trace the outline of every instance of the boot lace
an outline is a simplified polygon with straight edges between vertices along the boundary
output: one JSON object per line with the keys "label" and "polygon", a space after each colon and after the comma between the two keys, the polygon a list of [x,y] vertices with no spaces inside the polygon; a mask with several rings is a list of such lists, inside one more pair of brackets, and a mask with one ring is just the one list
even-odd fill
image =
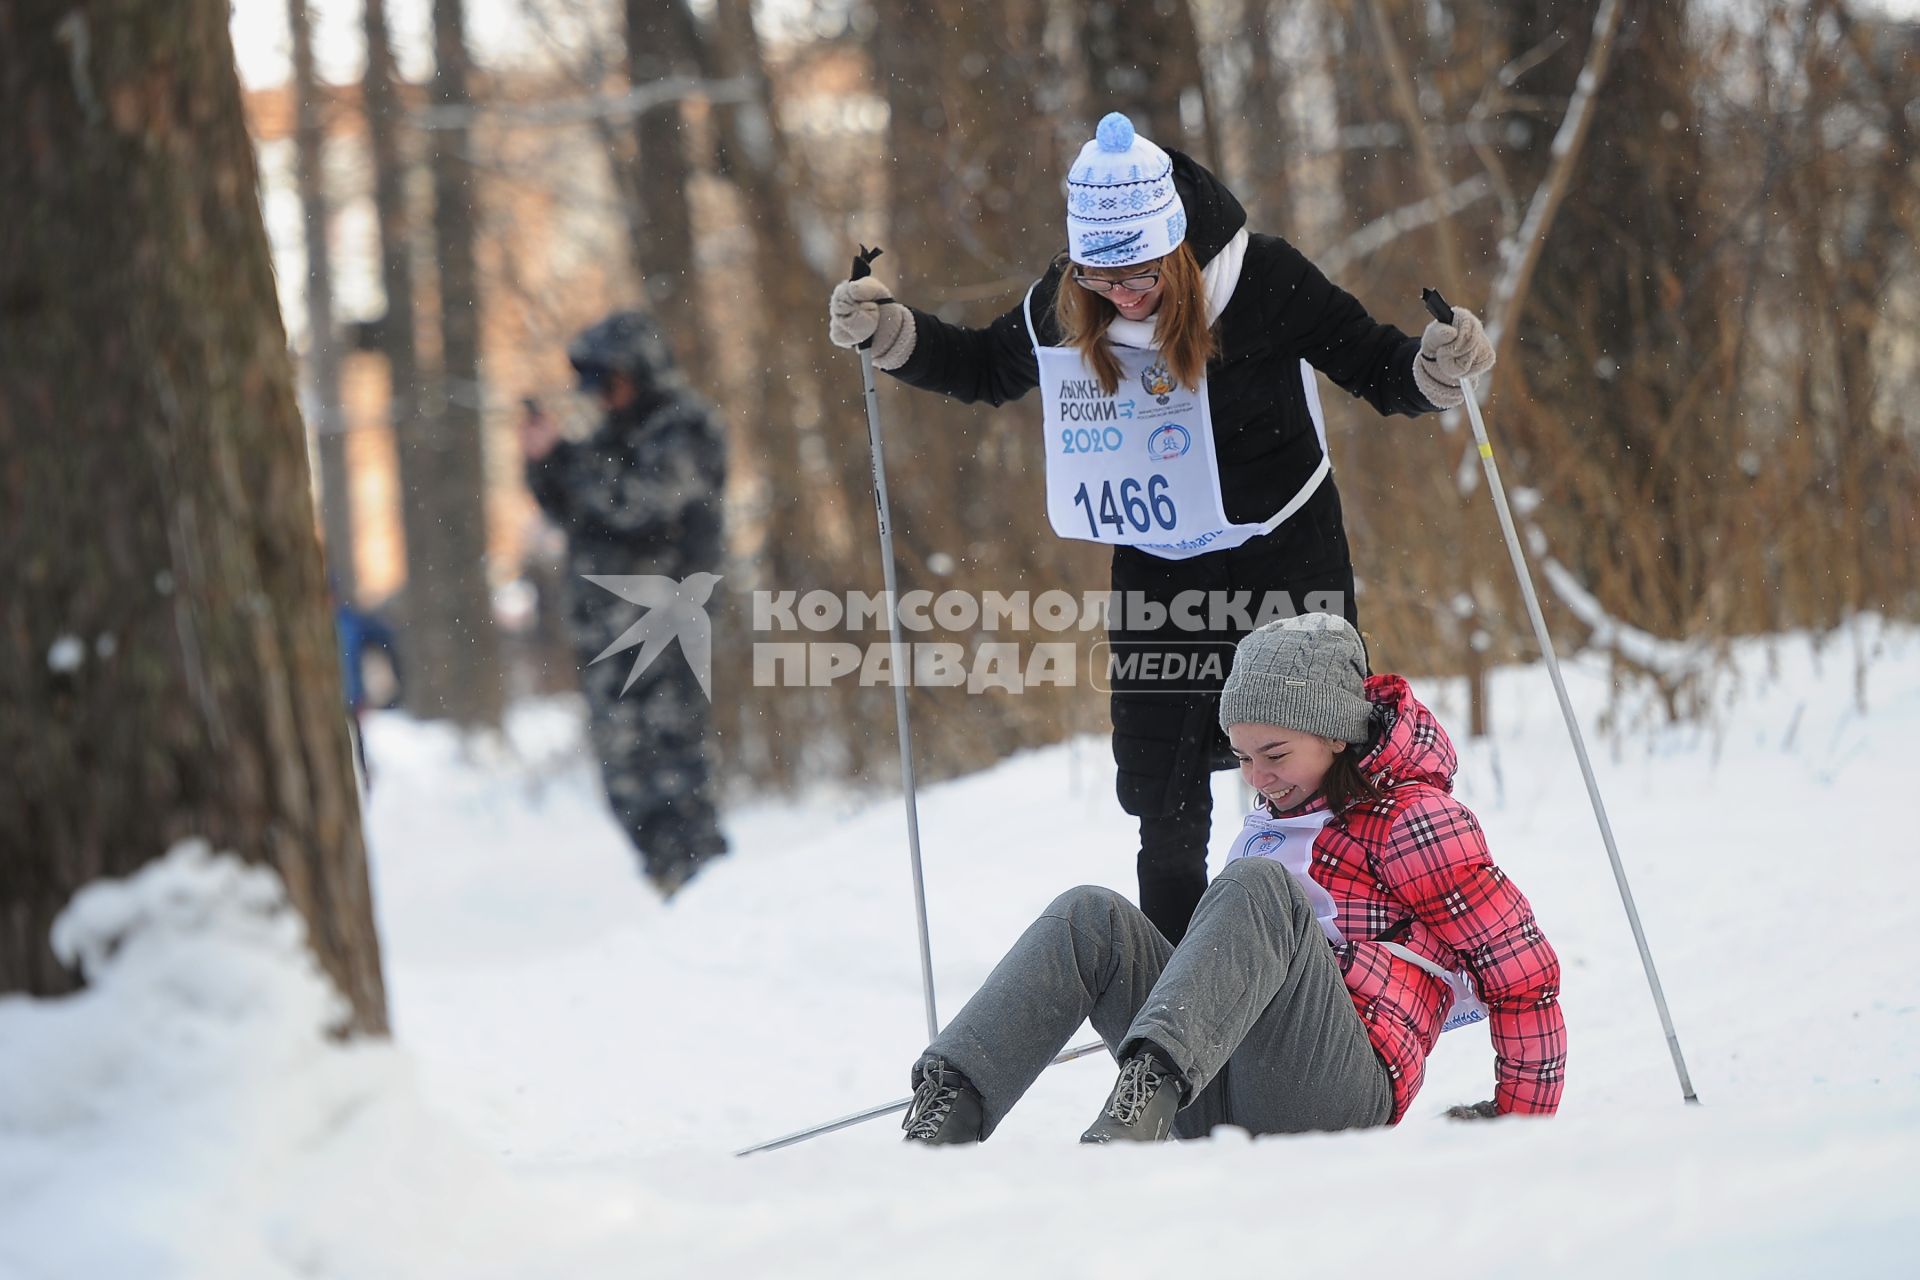
{"label": "boot lace", "polygon": [[1107,1116],[1123,1125],[1132,1126],[1138,1123],[1145,1109],[1165,1082],[1165,1076],[1156,1069],[1153,1060],[1143,1054],[1129,1059],[1123,1064],[1106,1112]]}
{"label": "boot lace", "polygon": [[947,1072],[937,1067],[929,1067],[917,1087],[902,1126],[908,1138],[927,1142],[936,1137],[953,1108],[958,1095],[957,1086],[949,1081]]}

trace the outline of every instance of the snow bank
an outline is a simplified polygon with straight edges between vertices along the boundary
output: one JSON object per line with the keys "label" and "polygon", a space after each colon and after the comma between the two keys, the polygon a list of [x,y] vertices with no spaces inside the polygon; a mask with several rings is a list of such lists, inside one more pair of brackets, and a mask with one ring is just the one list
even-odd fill
{"label": "snow bank", "polygon": [[[745,1160],[734,1149],[900,1096],[925,1032],[902,815],[898,798],[823,794],[729,811],[734,852],[663,907],[640,880],[565,700],[516,709],[505,737],[480,753],[443,730],[382,714],[368,726],[375,781],[367,820],[397,1045],[341,1045],[324,1034],[339,1013],[268,873],[187,845],[128,882],[89,889],[59,923],[59,947],[86,966],[93,986],[64,1001],[0,1000],[0,1280],[465,1277],[801,1277],[1346,1274],[1392,1269],[1439,1277],[1910,1277],[1920,1241],[1920,851],[1904,811],[1920,717],[1920,632],[1862,622],[1848,637],[1787,637],[1738,645],[1706,723],[1666,724],[1645,692],[1614,697],[1612,660],[1574,654],[1566,671],[1703,1107],[1684,1108],[1546,672],[1535,666],[1492,675],[1493,740],[1461,742],[1460,791],[1561,953],[1571,1048],[1566,1105],[1552,1122],[1444,1123],[1442,1107],[1489,1096],[1492,1070],[1484,1027],[1445,1036],[1413,1114],[1395,1131],[1119,1150],[1074,1144],[1113,1079],[1100,1056],[1049,1071],[988,1145],[965,1151],[905,1149],[889,1120]],[[920,807],[939,1008],[950,1017],[1039,907],[1075,882],[1133,888],[1134,826],[1113,802],[1107,743],[1083,738],[923,792]],[[1463,684],[1413,681],[1450,727],[1465,721]],[[1215,784],[1217,853],[1237,823],[1238,785],[1225,774]],[[1605,709],[1633,735],[1597,732]]]}
{"label": "snow bank", "polygon": [[331,1040],[345,1007],[305,948],[303,926],[272,871],[187,841],[127,880],[98,882],[78,894],[55,925],[54,946],[64,959],[82,965],[90,986],[59,1000],[0,999],[0,1276],[19,1279],[232,1280],[527,1275],[543,1242],[538,1201],[419,1103],[409,1064],[390,1046]]}
{"label": "snow bank", "polygon": [[[1566,673],[1704,1107],[1684,1107],[1545,669],[1506,668],[1491,675],[1494,739],[1462,742],[1461,796],[1479,814],[1498,859],[1528,893],[1562,957],[1572,1050],[1566,1106],[1554,1122],[1454,1126],[1435,1117],[1447,1104],[1489,1097],[1492,1065],[1484,1028],[1446,1036],[1414,1114],[1395,1132],[1086,1153],[1074,1145],[1112,1081],[1100,1056],[1050,1071],[986,1146],[966,1152],[903,1151],[894,1122],[881,1120],[784,1151],[733,1161],[730,1150],[899,1097],[925,1033],[901,805],[896,797],[823,796],[734,808],[726,817],[736,850],[665,909],[646,892],[583,755],[566,760],[556,705],[509,735],[540,770],[461,761],[443,734],[385,716],[369,732],[379,770],[369,819],[396,1021],[436,1104],[521,1172],[621,1220],[651,1275],[800,1276],[1351,1273],[1360,1248],[1408,1250],[1385,1264],[1433,1276],[1908,1276],[1920,1235],[1920,850],[1901,816],[1910,744],[1920,732],[1920,633],[1864,619],[1845,636],[1789,636],[1738,645],[1707,722],[1670,725],[1645,681],[1614,689],[1617,665],[1602,651],[1572,655]],[[1134,827],[1113,801],[1107,742],[1092,738],[1022,755],[920,795],[939,1009],[950,1017],[1034,913],[1065,886],[1089,881],[1133,890]],[[1462,683],[1414,680],[1450,727],[1465,724]],[[1218,776],[1215,853],[1237,825],[1238,783]],[[624,1275],[619,1254],[588,1250],[580,1274]],[[1855,672],[1869,659],[1864,711]]]}

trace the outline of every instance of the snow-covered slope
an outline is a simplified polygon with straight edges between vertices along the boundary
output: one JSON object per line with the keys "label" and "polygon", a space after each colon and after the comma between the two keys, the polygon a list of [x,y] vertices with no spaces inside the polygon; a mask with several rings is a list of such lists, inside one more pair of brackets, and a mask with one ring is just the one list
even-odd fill
{"label": "snow-covered slope", "polygon": [[[1631,727],[1621,744],[1591,736],[1616,830],[1703,1107],[1685,1107],[1545,673],[1502,671],[1492,687],[1497,744],[1463,742],[1459,793],[1481,816],[1498,860],[1528,893],[1563,960],[1572,1053],[1566,1104],[1553,1122],[1455,1125],[1434,1118],[1445,1105],[1490,1096],[1490,1059],[1483,1027],[1445,1037],[1414,1115],[1392,1132],[1116,1150],[1075,1145],[1112,1079],[1102,1056],[1054,1069],[988,1145],[967,1151],[905,1150],[888,1120],[744,1160],[733,1149],[899,1096],[925,1032],[901,807],[896,797],[821,797],[729,813],[736,852],[665,908],[651,898],[602,806],[565,703],[518,712],[512,758],[464,759],[446,734],[394,718],[373,725],[370,826],[397,1047],[341,1052],[280,1001],[216,1015],[223,1037],[280,1046],[276,1053],[217,1052],[153,1026],[155,1007],[189,1021],[209,1015],[190,975],[157,987],[125,967],[73,1002],[0,1001],[0,1276],[800,1276],[1353,1271],[1403,1267],[1438,1275],[1912,1276],[1920,1249],[1920,840],[1901,812],[1920,720],[1920,635],[1866,622],[1821,646],[1799,637],[1739,649],[1739,699],[1707,727]],[[1132,829],[1113,801],[1103,740],[1030,753],[920,798],[939,1008],[954,1011],[1035,911],[1075,882],[1132,887]],[[1569,674],[1576,703],[1598,716],[1605,666],[1582,660]],[[1450,727],[1465,723],[1458,687],[1414,680]],[[298,957],[261,944],[250,962],[297,986]],[[1238,783],[1219,777],[1216,829],[1237,824]],[[176,1083],[159,1094],[138,1081],[159,1071]],[[1869,657],[1861,710],[1856,655]]]}

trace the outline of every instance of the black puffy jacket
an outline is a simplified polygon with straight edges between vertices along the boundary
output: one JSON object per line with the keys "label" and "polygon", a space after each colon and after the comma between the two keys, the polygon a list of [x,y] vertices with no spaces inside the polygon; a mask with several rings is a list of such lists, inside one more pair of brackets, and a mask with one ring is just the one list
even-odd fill
{"label": "black puffy jacket", "polygon": [[[1435,410],[1412,379],[1419,340],[1372,318],[1356,299],[1330,282],[1304,255],[1280,237],[1252,234],[1233,296],[1218,320],[1219,350],[1207,373],[1226,517],[1237,523],[1264,522],[1299,490],[1319,464],[1321,454],[1296,361],[1303,358],[1338,385],[1386,414],[1415,415]],[[1038,370],[1022,308],[1017,305],[981,330],[954,326],[915,308],[916,340],[912,355],[894,374],[911,386],[996,405],[1019,398],[1038,385]],[[1208,170],[1180,152],[1171,152],[1176,184],[1190,221],[1186,239],[1203,265],[1217,255],[1246,222],[1238,200]],[[1033,318],[1042,343],[1061,341],[1052,313],[1064,267],[1056,262],[1031,293]]]}

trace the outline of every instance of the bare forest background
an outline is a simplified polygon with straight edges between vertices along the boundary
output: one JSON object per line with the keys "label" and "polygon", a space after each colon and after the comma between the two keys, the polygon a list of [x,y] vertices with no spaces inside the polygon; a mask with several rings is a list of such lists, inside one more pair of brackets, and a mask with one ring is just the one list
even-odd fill
{"label": "bare forest background", "polygon": [[[823,304],[859,244],[885,246],[877,271],[902,300],[977,325],[1013,305],[1062,244],[1063,169],[1106,110],[1126,110],[1145,134],[1209,164],[1244,200],[1254,229],[1287,236],[1380,318],[1417,333],[1425,284],[1486,318],[1502,357],[1483,397],[1562,646],[1597,645],[1679,717],[1707,714],[1719,649],[1734,635],[1833,625],[1862,610],[1920,614],[1920,366],[1915,154],[1920,27],[1842,0],[1738,4],[1660,0],[782,0],[506,0],[522,38],[510,51],[475,57],[461,0],[431,0],[431,70],[403,76],[388,4],[354,1],[366,50],[358,82],[320,79],[305,0],[287,0],[291,78],[248,94],[282,296],[301,367],[329,566],[339,588],[399,622],[409,708],[484,729],[514,695],[570,688],[577,674],[559,631],[560,556],[522,488],[514,426],[525,396],[592,427],[568,389],[565,340],[611,308],[645,301],[730,432],[729,563],[717,598],[716,751],[730,788],[780,787],[804,778],[890,779],[898,769],[888,689],[755,687],[754,639],[884,640],[885,632],[754,634],[753,591],[879,591],[881,575],[857,361],[827,343]],[[1325,385],[1331,439],[1376,667],[1457,676],[1534,652],[1463,419],[1384,419]],[[901,590],[1103,591],[1107,553],[1051,536],[1044,515],[1037,407],[962,407],[882,381]],[[1084,680],[1012,694],[925,687],[913,693],[917,755],[932,777],[976,768],[1017,749],[1105,728],[1105,697]],[[975,645],[1006,635],[936,632],[911,638]]]}

